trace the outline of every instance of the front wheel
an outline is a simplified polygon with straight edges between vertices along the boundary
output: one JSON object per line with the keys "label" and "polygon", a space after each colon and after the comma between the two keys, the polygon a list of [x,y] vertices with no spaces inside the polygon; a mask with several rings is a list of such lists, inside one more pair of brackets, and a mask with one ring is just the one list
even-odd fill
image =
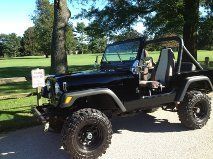
{"label": "front wheel", "polygon": [[110,122],[107,117],[103,113],[98,110],[89,108],[85,108],[77,111],[73,113],[70,117],[68,117],[63,127],[62,132],[62,145],[67,152],[71,154],[74,158],[78,158],[80,159],[84,158],[91,159],[96,158],[100,156],[106,152],[106,150],[111,142],[112,134],[112,127]]}
{"label": "front wheel", "polygon": [[211,104],[210,99],[207,95],[197,91],[190,91],[189,93],[188,91],[183,101],[178,108],[178,112],[179,118],[182,124],[188,128],[193,129],[199,129],[203,127],[207,122],[210,117],[211,109]]}

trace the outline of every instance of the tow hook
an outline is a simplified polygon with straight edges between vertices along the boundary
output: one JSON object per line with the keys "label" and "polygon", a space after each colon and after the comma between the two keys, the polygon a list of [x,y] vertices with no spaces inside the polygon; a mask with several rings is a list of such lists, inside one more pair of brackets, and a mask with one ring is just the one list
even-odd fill
{"label": "tow hook", "polygon": [[50,125],[49,127],[49,122],[48,122],[44,124],[44,132],[48,132]]}

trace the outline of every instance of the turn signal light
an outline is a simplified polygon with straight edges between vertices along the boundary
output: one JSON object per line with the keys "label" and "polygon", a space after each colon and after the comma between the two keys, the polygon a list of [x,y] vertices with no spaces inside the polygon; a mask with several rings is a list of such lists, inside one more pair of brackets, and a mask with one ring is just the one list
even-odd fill
{"label": "turn signal light", "polygon": [[72,98],[73,97],[66,97],[65,102],[65,104],[67,104],[71,102]]}

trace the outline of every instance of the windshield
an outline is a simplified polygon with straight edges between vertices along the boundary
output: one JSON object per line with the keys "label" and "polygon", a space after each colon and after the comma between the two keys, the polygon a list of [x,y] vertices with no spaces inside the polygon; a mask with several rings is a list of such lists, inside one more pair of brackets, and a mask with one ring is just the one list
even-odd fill
{"label": "windshield", "polygon": [[121,61],[130,61],[135,60],[138,52],[139,48],[140,41],[139,40],[137,41],[126,42],[122,43],[113,45],[109,45],[106,49],[106,50],[104,54],[103,61],[106,62]]}

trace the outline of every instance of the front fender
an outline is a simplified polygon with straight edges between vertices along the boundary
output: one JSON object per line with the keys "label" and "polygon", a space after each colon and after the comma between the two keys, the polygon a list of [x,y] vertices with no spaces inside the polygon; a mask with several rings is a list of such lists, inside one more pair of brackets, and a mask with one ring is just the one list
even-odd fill
{"label": "front fender", "polygon": [[[77,99],[82,97],[86,97],[102,94],[106,94],[110,96],[111,96],[114,101],[118,106],[121,110],[122,112],[126,112],[126,109],[123,104],[113,91],[107,88],[99,88],[97,89],[92,89],[80,91],[69,93],[65,93],[62,98],[61,101],[60,107],[63,108],[69,107],[72,106]],[[69,103],[65,104],[65,101],[67,97],[72,97],[72,99]]]}
{"label": "front fender", "polygon": [[209,88],[212,92],[213,90],[213,86],[210,80],[207,76],[194,76],[192,77],[185,78],[187,79],[182,83],[184,83],[180,89],[179,89],[176,97],[176,101],[183,101],[185,95],[188,89],[192,83],[199,82],[204,82],[208,84],[210,88]]}

